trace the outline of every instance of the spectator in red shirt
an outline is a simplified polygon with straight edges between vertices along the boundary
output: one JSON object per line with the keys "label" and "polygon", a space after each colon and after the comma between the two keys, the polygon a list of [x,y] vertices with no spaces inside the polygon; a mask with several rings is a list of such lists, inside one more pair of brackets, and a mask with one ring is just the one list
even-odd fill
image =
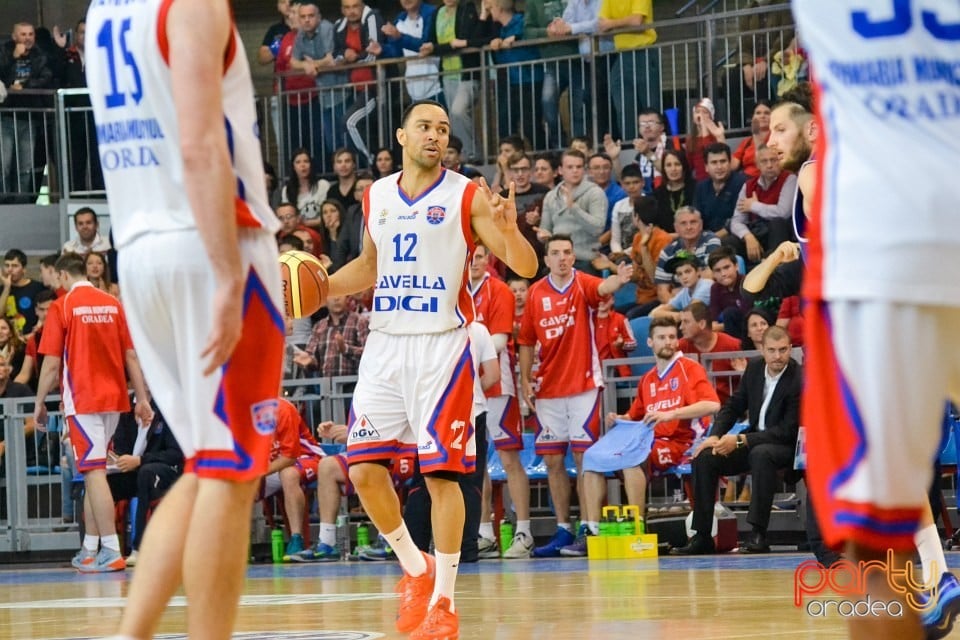
{"label": "spectator in red shirt", "polygon": [[[600,300],[594,320],[594,332],[600,360],[624,358],[637,347],[637,341],[625,316],[613,310],[613,296],[608,296]],[[625,377],[631,375],[630,365],[623,364],[617,366],[618,376]]]}
{"label": "spectator in red shirt", "polygon": [[[702,301],[694,301],[681,311],[681,331],[684,337],[679,341],[679,349],[685,353],[702,354],[712,353],[735,352],[740,350],[740,341],[725,333],[713,331],[709,308]],[[710,361],[705,367],[709,373],[714,373],[714,384],[721,402],[725,402],[732,392],[732,381],[730,375],[723,375],[723,372],[741,371],[745,365],[737,359],[724,358]]]}
{"label": "spectator in red shirt", "polygon": [[760,171],[756,164],[756,152],[760,147],[765,145],[770,133],[770,122],[771,108],[769,102],[765,99],[758,100],[753,112],[751,122],[751,135],[743,140],[734,152],[731,167],[733,171],[740,170],[750,177],[759,177]]}

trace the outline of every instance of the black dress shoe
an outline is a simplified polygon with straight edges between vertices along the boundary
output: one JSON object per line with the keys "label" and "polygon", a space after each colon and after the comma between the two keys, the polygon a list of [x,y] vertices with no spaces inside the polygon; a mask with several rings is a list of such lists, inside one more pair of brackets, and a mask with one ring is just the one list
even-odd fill
{"label": "black dress shoe", "polygon": [[700,555],[711,554],[715,552],[715,547],[712,537],[704,536],[697,534],[688,540],[688,545],[681,547],[675,547],[670,550],[670,555]]}
{"label": "black dress shoe", "polygon": [[770,547],[766,540],[765,533],[754,531],[750,536],[749,540],[741,544],[739,549],[741,553],[751,554],[762,553],[770,553]]}

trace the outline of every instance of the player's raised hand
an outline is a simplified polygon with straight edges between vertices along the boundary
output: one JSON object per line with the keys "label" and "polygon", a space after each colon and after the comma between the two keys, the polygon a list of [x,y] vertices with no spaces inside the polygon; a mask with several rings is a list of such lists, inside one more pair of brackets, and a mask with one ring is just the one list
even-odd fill
{"label": "player's raised hand", "polygon": [[242,327],[242,292],[232,286],[218,285],[212,301],[214,325],[211,329],[207,342],[201,354],[201,358],[208,360],[203,372],[205,376],[209,375],[228,361],[240,339]]}
{"label": "player's raised hand", "polygon": [[518,215],[516,207],[515,194],[515,183],[511,181],[508,187],[508,195],[505,197],[492,191],[485,179],[486,178],[480,177],[480,189],[487,199],[491,207],[493,220],[497,228],[501,231],[505,231],[516,228]]}
{"label": "player's raised hand", "polygon": [[621,260],[617,266],[617,274],[618,278],[622,284],[626,284],[632,280],[634,271],[634,266],[632,262],[627,260]]}

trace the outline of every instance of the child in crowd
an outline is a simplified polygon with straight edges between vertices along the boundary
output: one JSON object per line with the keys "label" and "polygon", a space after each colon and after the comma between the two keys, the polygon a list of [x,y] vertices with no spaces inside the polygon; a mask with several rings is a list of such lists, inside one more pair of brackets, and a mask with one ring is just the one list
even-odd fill
{"label": "child in crowd", "polygon": [[667,271],[672,272],[682,288],[669,302],[661,304],[650,313],[650,317],[670,317],[679,323],[680,317],[680,311],[687,307],[693,300],[700,300],[709,306],[712,280],[700,278],[700,263],[696,255],[682,249],[676,256],[667,263]]}

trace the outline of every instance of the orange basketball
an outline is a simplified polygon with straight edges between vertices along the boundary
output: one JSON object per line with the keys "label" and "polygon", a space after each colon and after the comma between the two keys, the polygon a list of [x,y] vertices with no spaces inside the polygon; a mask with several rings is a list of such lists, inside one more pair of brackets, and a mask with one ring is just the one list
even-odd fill
{"label": "orange basketball", "polygon": [[279,258],[283,285],[283,297],[286,314],[293,318],[309,317],[323,305],[328,295],[329,283],[327,271],[318,258],[304,251],[292,250],[281,254]]}

